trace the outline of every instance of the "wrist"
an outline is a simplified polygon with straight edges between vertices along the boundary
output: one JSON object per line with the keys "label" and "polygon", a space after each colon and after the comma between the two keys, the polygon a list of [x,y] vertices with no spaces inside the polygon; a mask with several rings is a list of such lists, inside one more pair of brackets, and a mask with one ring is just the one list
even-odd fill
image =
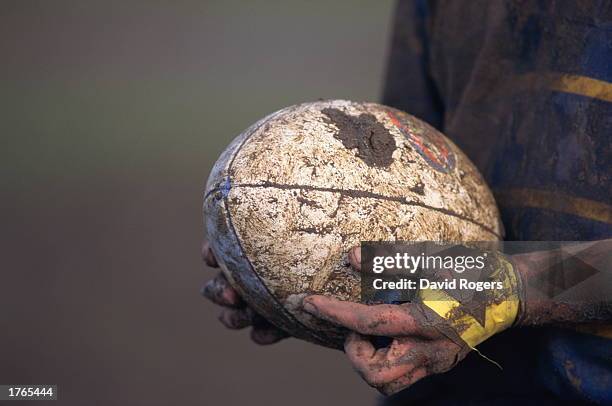
{"label": "wrist", "polygon": [[520,284],[520,304],[518,316],[515,322],[515,326],[533,326],[545,324],[550,322],[552,301],[540,295],[531,295],[529,291],[530,290],[528,282],[534,275],[537,271],[538,258],[533,258],[534,255],[538,256],[543,254],[539,252],[531,254],[517,254],[511,256]]}

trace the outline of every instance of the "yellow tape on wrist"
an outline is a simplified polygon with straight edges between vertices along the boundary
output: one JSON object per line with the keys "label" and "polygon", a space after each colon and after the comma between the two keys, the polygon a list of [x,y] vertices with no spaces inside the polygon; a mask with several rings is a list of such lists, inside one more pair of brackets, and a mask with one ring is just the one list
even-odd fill
{"label": "yellow tape on wrist", "polygon": [[482,303],[485,308],[485,322],[484,326],[471,315],[461,310],[462,304],[444,291],[439,289],[424,289],[420,291],[421,303],[449,322],[464,342],[472,348],[495,334],[504,330],[512,325],[516,319],[519,311],[520,300],[519,293],[519,277],[512,263],[503,256],[499,254],[497,268],[490,276],[492,281],[501,281],[504,288],[493,290],[491,294],[487,299],[488,304]]}

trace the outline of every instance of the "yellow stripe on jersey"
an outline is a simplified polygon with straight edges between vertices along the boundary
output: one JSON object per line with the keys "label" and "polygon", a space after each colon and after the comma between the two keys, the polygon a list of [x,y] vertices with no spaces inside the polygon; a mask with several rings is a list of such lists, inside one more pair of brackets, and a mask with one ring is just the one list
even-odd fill
{"label": "yellow stripe on jersey", "polygon": [[556,192],[543,190],[523,188],[518,188],[495,192],[496,200],[499,205],[503,207],[518,208],[536,208],[549,210],[573,215],[596,221],[612,224],[612,206],[604,203],[592,200],[568,195]]}
{"label": "yellow stripe on jersey", "polygon": [[552,77],[553,79],[550,88],[556,91],[575,94],[610,102],[612,102],[612,84],[604,81],[584,76],[564,74],[557,74]]}

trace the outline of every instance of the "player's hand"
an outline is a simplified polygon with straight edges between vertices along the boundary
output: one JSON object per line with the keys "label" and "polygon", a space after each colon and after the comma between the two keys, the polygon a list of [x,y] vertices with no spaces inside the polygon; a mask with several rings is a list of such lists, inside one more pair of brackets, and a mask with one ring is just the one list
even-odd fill
{"label": "player's hand", "polygon": [[[494,321],[489,320],[482,326],[474,321],[469,314],[462,313],[460,307],[446,314],[438,314],[422,302],[394,305],[390,304],[368,305],[338,300],[327,296],[314,295],[304,298],[302,305],[304,310],[315,316],[352,330],[345,342],[345,352],[356,371],[372,386],[387,395],[393,394],[411,385],[426,376],[447,371],[460,362],[473,347],[497,332],[511,325],[516,315],[509,314],[507,320],[497,317],[501,313],[494,313]],[[391,343],[388,347],[376,349],[371,340],[374,335],[391,338]],[[349,260],[355,269],[360,270],[360,248],[356,247],[349,254]],[[508,289],[508,296],[499,301],[502,305],[515,306],[512,285]],[[494,312],[505,309],[499,308],[491,309],[488,302],[483,302],[481,311]],[[506,268],[500,268],[499,277],[504,278]],[[503,267],[507,266],[499,260]]]}
{"label": "player's hand", "polygon": [[[468,348],[450,339],[437,330],[425,316],[417,305],[412,304],[396,305],[377,305],[373,306],[341,301],[323,296],[310,296],[304,300],[303,306],[305,310],[314,315],[352,330],[345,341],[344,350],[353,367],[368,384],[386,395],[391,395],[413,384],[424,377],[433,374],[448,371],[466,356]],[[384,336],[393,338],[391,345],[377,350],[371,342],[371,336]]]}
{"label": "player's hand", "polygon": [[[285,332],[275,327],[248,307],[237,292],[232,288],[223,274],[219,272],[216,277],[206,283],[202,289],[202,295],[223,308],[219,316],[219,321],[229,329],[241,329],[252,326],[251,336],[252,340],[258,344],[267,345],[275,343],[288,336]],[[219,267],[215,257],[206,240],[202,247],[202,257],[206,265],[215,268]]]}

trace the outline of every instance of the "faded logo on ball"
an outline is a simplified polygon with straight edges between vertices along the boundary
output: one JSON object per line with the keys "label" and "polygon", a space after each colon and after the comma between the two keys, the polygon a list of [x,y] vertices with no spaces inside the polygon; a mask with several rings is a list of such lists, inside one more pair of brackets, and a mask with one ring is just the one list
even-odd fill
{"label": "faded logo on ball", "polygon": [[409,127],[402,115],[392,111],[387,111],[387,114],[392,122],[408,140],[413,148],[419,153],[432,168],[443,173],[447,173],[454,169],[455,165],[455,156],[445,139],[441,135],[434,131],[416,134],[413,129]]}

